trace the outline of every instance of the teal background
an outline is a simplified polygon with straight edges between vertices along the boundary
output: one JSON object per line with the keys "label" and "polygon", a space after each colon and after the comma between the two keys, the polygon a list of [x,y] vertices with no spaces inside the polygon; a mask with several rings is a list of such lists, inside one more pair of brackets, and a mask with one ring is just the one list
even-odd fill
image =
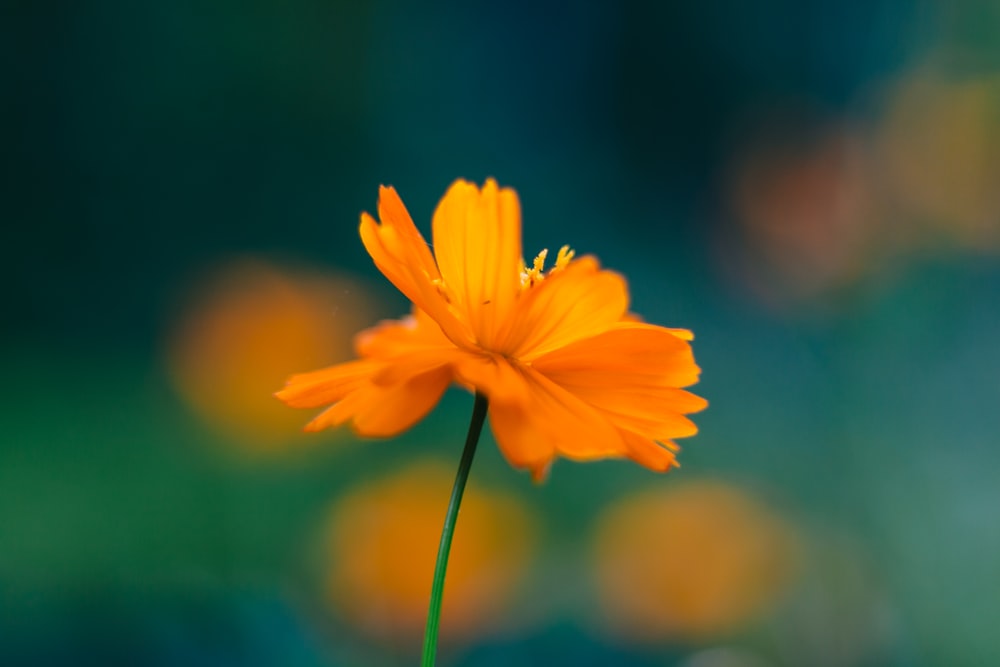
{"label": "teal background", "polygon": [[[537,563],[568,558],[564,569],[585,579],[585,543],[600,508],[635,489],[716,476],[757,490],[821,554],[829,543],[848,542],[859,563],[818,559],[789,598],[816,600],[817,630],[793,650],[783,643],[790,606],[737,632],[704,642],[636,644],[608,639],[570,606],[558,606],[518,633],[470,642],[441,661],[457,665],[985,665],[1000,662],[997,634],[1000,540],[997,436],[1000,393],[1000,199],[985,206],[971,238],[939,210],[875,205],[858,226],[880,230],[846,277],[811,283],[781,264],[782,251],[757,255],[732,194],[733,173],[748,150],[807,156],[831,127],[875,148],[885,127],[884,93],[931,61],[945,82],[988,82],[985,135],[944,124],[942,145],[969,140],[988,155],[969,169],[986,179],[999,172],[1000,11],[993,2],[572,3],[230,2],[13,2],[0,6],[0,166],[0,283],[2,291],[0,414],[0,665],[416,665],[414,657],[363,637],[321,599],[318,531],[327,508],[344,490],[430,453],[456,461],[472,399],[453,390],[426,422],[393,442],[358,445],[330,438],[276,457],[244,457],[186,406],[170,383],[163,349],[203,273],[235,257],[343,271],[368,282],[377,316],[401,315],[408,306],[378,275],[356,236],[357,215],[375,208],[378,184],[393,184],[425,233],[436,201],[455,178],[496,179],[518,190],[525,213],[525,254],[567,243],[629,277],[635,309],[651,322],[692,329],[709,409],[696,417],[701,434],[683,443],[682,470],[663,478],[626,463],[557,464],[544,487],[508,467],[487,437],[472,477],[524,497],[544,525]],[[862,179],[882,201],[885,164],[875,158]],[[718,645],[739,649],[725,663],[704,652]]]}

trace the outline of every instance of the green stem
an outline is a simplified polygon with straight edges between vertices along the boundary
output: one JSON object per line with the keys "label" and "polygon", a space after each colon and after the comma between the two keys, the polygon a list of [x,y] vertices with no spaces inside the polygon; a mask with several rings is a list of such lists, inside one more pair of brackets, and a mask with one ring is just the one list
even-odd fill
{"label": "green stem", "polygon": [[476,392],[473,412],[463,452],[456,475],[440,540],[431,593],[430,603],[425,633],[421,667],[433,667],[436,658],[437,642],[443,591],[448,560],[457,517],[464,491],[487,412],[488,402],[484,395]]}

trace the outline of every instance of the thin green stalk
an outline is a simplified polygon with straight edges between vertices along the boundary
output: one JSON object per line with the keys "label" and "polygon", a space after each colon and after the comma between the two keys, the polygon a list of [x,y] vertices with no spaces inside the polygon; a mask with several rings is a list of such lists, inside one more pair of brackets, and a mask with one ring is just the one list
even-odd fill
{"label": "thin green stalk", "polygon": [[436,562],[425,634],[421,667],[433,667],[436,659],[437,642],[443,591],[448,560],[457,517],[464,491],[487,412],[488,402],[484,395],[476,393],[473,412],[464,448],[454,483],[442,532]]}

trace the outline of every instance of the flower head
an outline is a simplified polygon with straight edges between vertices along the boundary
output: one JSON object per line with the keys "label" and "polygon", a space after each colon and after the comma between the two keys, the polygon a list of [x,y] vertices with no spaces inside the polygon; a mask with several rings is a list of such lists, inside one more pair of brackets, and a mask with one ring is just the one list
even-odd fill
{"label": "flower head", "polygon": [[384,323],[357,335],[358,360],[291,377],[277,396],[292,407],[308,408],[330,405],[305,427],[314,431],[351,421],[357,434],[384,438],[407,430],[434,406],[450,383],[456,382],[488,396],[490,425],[501,451],[513,466],[530,470],[538,480],[558,455],[579,461],[624,456],[654,470],[665,471],[676,465],[674,439],[695,434],[698,428],[683,415],[703,409],[707,401],[681,389],[696,382],[700,371],[692,357],[690,332],[646,324],[630,313],[627,285],[619,274],[602,269],[594,256],[577,257],[567,246],[560,250],[551,269],[545,271],[546,251],[542,251],[529,267],[522,258],[520,207],[516,192],[489,179],[482,188],[460,179],[450,187],[433,215],[433,255],[393,187],[381,187],[378,208],[380,222],[362,213],[359,234],[379,270],[414,304],[412,316]]}

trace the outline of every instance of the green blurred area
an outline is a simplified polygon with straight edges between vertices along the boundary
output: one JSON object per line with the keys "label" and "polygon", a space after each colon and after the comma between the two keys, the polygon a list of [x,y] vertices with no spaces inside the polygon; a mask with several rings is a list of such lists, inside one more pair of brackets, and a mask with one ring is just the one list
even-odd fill
{"label": "green blurred area", "polygon": [[[470,483],[515,497],[538,523],[529,561],[493,627],[478,627],[443,648],[442,664],[758,666],[763,665],[986,665],[1000,661],[996,634],[1000,488],[995,484],[1000,322],[1000,13],[992,2],[735,3],[708,5],[507,3],[496,7],[442,4],[110,2],[11,2],[0,9],[3,141],[0,266],[4,313],[0,344],[0,664],[415,665],[413,642],[387,640],[328,591],[330,511],[348,494],[429,458],[456,464],[472,398],[457,388],[413,431],[387,442],[359,442],[347,433],[300,434],[308,412],[273,418],[244,388],[272,382],[261,356],[266,347],[328,334],[341,346],[360,325],[404,314],[408,305],[377,273],[356,237],[359,211],[374,211],[379,183],[394,184],[425,233],[436,201],[454,179],[496,177],[522,197],[525,255],[566,243],[628,276],[635,310],[654,323],[692,329],[709,409],[695,417],[700,435],[682,442],[681,469],[662,477],[625,462],[557,463],[544,486],[511,469],[487,437]],[[602,587],[599,552],[601,517],[620,500],[717,481],[782,526],[797,546],[794,566],[732,622],[696,625],[666,596],[648,615],[675,613],[674,630],[639,638],[618,627]],[[750,547],[722,531],[701,536],[723,556]],[[273,349],[273,358],[301,364],[324,348],[305,342],[301,350]],[[677,577],[713,586],[708,554]],[[207,401],[200,390],[219,386],[233,393],[233,403]],[[233,345],[213,348],[212,326],[232,337]],[[718,517],[679,505],[707,527]],[[635,540],[658,537],[657,516]],[[682,567],[666,547],[663,569]],[[239,273],[249,260],[263,273]]]}

